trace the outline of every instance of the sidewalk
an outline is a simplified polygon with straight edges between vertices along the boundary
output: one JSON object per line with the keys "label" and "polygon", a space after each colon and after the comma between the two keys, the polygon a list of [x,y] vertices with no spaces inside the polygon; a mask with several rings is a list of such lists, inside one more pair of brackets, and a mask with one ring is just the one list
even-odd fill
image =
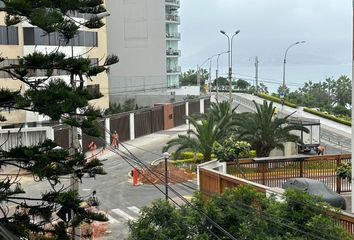
{"label": "sidewalk", "polygon": [[[188,129],[188,125],[186,124],[170,129],[161,131],[140,137],[133,140],[122,142],[126,148],[130,151],[141,148],[149,144],[156,143],[166,142],[176,137],[180,134],[185,134]],[[108,149],[106,149],[102,154],[98,154],[98,158],[102,160],[102,159],[106,159],[115,156],[116,154]],[[127,151],[124,147],[120,146],[119,149],[120,150],[124,152],[128,152]],[[87,152],[86,154],[87,158],[91,156],[91,152]],[[96,150],[97,153],[100,153],[102,150],[102,148]],[[159,153],[161,158],[163,157],[162,153]],[[159,159],[158,155],[155,159]],[[161,145],[161,150],[163,146],[164,145]]]}

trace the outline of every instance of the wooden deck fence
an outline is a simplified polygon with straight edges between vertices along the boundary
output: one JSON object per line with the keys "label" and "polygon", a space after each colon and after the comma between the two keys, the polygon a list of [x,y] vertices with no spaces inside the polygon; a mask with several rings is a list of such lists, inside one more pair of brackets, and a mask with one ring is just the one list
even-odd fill
{"label": "wooden deck fence", "polygon": [[351,162],[351,154],[342,154],[340,155],[308,156],[303,156],[303,158],[292,159],[260,161],[250,160],[240,160],[239,165],[235,162],[228,163],[227,171],[231,175],[242,178],[267,186],[281,188],[283,183],[290,178],[308,178],[321,181],[338,193],[343,192],[350,192],[351,190],[350,183],[346,180],[342,180],[336,176],[336,168],[341,164]]}
{"label": "wooden deck fence", "polygon": [[[240,166],[235,163],[227,163],[227,173],[223,173],[212,168],[202,167],[198,168],[198,178],[199,188],[202,194],[209,197],[216,194],[221,194],[226,189],[246,185],[251,186],[259,192],[266,194],[271,193],[278,195],[284,191],[280,189],[283,182],[290,178],[303,177],[309,178],[325,182],[330,187],[337,191],[350,191],[350,186],[348,182],[337,178],[335,174],[335,169],[339,164],[351,161],[351,154],[343,154],[341,155],[313,156],[295,160],[291,159],[275,162],[266,161],[256,162],[253,160],[240,160]],[[335,222],[343,227],[349,234],[354,236],[354,215],[341,211],[339,213],[332,211],[328,211],[328,215],[332,216]],[[244,172],[240,174],[240,168]]]}

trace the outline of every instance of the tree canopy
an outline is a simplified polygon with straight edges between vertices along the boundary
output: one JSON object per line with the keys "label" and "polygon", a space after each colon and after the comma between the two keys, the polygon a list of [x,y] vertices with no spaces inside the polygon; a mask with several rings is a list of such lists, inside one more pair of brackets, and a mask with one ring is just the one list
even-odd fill
{"label": "tree canopy", "polygon": [[[81,206],[85,199],[63,183],[62,176],[70,174],[78,181],[86,177],[92,178],[99,174],[105,174],[100,161],[94,158],[89,161],[84,154],[63,149],[59,149],[53,141],[47,140],[36,146],[27,147],[20,145],[9,150],[0,149],[0,167],[13,166],[27,171],[32,174],[35,181],[47,181],[52,188],[39,190],[38,197],[27,197],[18,177],[7,177],[0,180],[0,224],[17,236],[27,238],[34,235],[36,239],[48,238],[59,239],[69,239],[67,227],[79,226],[81,222],[90,222],[94,220],[104,221],[107,219],[101,214],[96,214]],[[0,110],[20,110],[34,112],[48,116],[51,120],[61,120],[67,125],[81,128],[84,133],[94,136],[101,136],[93,121],[101,114],[88,104],[90,100],[100,98],[102,94],[89,92],[85,87],[85,82],[101,73],[108,71],[109,66],[118,62],[118,57],[108,55],[101,65],[93,66],[88,58],[81,56],[66,56],[58,47],[55,51],[44,53],[36,51],[17,59],[17,63],[0,67],[0,71],[10,75],[11,81],[18,81],[25,85],[25,89],[19,89],[15,91],[5,88],[0,89]],[[77,33],[81,27],[96,29],[104,26],[102,19],[98,14],[106,11],[102,0],[62,0],[33,1],[21,0],[16,1],[4,0],[0,10],[6,13],[5,22],[8,27],[25,21],[42,29],[47,33],[58,32],[62,45],[66,45]],[[76,216],[68,224],[62,221],[57,221],[55,213],[63,207],[73,211]],[[72,17],[72,12],[86,13],[88,17],[85,21],[79,22]],[[70,82],[59,78],[56,73],[58,69],[70,76]],[[9,211],[7,207],[9,203],[17,205],[21,211]],[[4,61],[7,56],[1,56],[0,62]],[[1,121],[6,121],[5,117],[0,115]]]}
{"label": "tree canopy", "polygon": [[323,202],[318,198],[310,196],[306,193],[291,189],[286,190],[284,197],[284,201],[277,201],[274,197],[268,198],[263,194],[257,192],[249,187],[240,187],[227,190],[219,196],[210,196],[210,199],[205,199],[199,194],[195,195],[190,206],[184,206],[177,208],[165,201],[155,201],[151,206],[143,208],[141,216],[137,221],[129,223],[130,231],[129,240],[136,240],[155,239],[159,240],[170,239],[177,240],[187,239],[200,240],[229,239],[200,213],[205,213],[211,219],[229,233],[236,239],[255,240],[253,239],[282,240],[295,239],[299,240],[318,239],[336,239],[347,240],[351,239],[347,234],[340,226],[333,223],[333,219],[325,213],[329,206]]}

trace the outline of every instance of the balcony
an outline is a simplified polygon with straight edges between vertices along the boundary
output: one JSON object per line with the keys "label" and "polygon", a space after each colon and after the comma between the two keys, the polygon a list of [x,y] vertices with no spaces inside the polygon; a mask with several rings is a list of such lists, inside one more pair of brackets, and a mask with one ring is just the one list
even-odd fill
{"label": "balcony", "polygon": [[180,0],[165,0],[166,5],[171,6],[180,7]]}
{"label": "balcony", "polygon": [[181,34],[179,33],[166,33],[166,39],[169,40],[180,40],[181,38]]}
{"label": "balcony", "polygon": [[181,72],[181,67],[179,66],[175,67],[167,67],[167,74],[169,75],[180,74]]}
{"label": "balcony", "polygon": [[180,57],[181,55],[181,51],[179,50],[170,49],[166,50],[166,53],[167,57]]}
{"label": "balcony", "polygon": [[178,15],[172,14],[166,14],[166,22],[171,23],[178,23],[179,25],[180,21],[180,17]]}

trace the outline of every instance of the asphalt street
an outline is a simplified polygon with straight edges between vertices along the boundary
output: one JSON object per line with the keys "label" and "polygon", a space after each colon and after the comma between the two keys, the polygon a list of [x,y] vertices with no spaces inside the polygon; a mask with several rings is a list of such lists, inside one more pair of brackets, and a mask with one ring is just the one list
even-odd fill
{"label": "asphalt street", "polygon": [[[80,192],[82,196],[89,196],[94,190],[97,191],[97,197],[100,203],[99,209],[108,212],[110,221],[109,229],[113,232],[105,236],[101,239],[125,239],[128,234],[128,228],[127,224],[128,220],[134,220],[139,217],[141,208],[149,204],[156,199],[164,199],[165,195],[163,194],[152,185],[145,185],[133,186],[129,173],[133,168],[119,156],[112,156],[103,162],[107,175],[97,176],[96,179],[83,179],[83,183],[80,186]],[[141,160],[149,164],[153,161],[161,157],[161,150],[163,145],[170,139],[175,136],[185,131],[172,131],[166,132],[164,131],[155,135],[161,134],[166,135],[158,140],[149,140],[146,144],[138,146],[138,148],[133,148],[132,153]],[[27,192],[26,196],[37,196],[42,189],[50,189],[49,185],[45,183],[35,183],[29,181],[23,184],[24,188]],[[169,185],[183,196],[189,196],[193,194],[193,190],[187,188],[181,185]],[[170,196],[180,202],[182,202],[170,191]],[[63,178],[63,184],[68,185],[70,180]],[[188,185],[195,187],[195,183],[187,182]],[[158,185],[159,188],[164,191],[164,186]],[[132,147],[132,143],[130,142],[125,145]],[[130,162],[134,165],[134,162]]]}
{"label": "asphalt street", "polygon": [[[321,127],[320,133],[321,137],[321,145],[325,146],[326,150],[325,153],[327,154],[331,154],[350,153],[351,149],[351,139],[346,136],[343,135],[336,131],[327,129],[328,128]],[[244,112],[248,112],[255,111],[253,102],[250,103],[246,101],[245,102],[235,101],[234,100],[233,106],[235,107],[237,106],[236,112],[240,113]],[[221,100],[228,100],[228,95],[223,94],[219,94]],[[315,154],[313,151],[309,154]]]}

